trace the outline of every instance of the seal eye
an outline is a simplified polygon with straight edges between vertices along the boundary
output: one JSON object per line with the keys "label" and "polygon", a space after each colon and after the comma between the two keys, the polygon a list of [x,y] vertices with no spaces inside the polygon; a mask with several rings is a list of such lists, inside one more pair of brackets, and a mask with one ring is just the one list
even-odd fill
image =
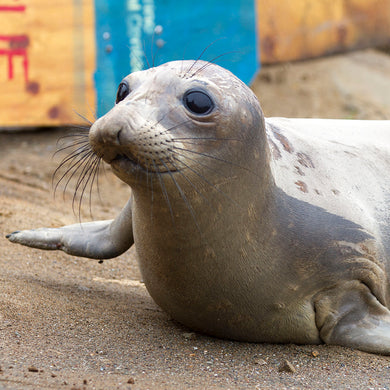
{"label": "seal eye", "polygon": [[205,92],[197,90],[190,90],[184,95],[183,100],[185,107],[191,112],[195,114],[202,115],[208,114],[212,111],[214,107],[214,103],[210,96],[205,93]]}
{"label": "seal eye", "polygon": [[130,92],[130,89],[128,84],[127,81],[122,81],[119,85],[117,92],[116,99],[116,104],[126,98]]}

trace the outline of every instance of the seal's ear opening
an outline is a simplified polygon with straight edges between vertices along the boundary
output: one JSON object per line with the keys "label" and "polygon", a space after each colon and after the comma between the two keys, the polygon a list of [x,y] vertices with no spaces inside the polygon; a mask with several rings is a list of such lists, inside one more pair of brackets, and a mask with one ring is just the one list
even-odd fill
{"label": "seal's ear opening", "polygon": [[116,104],[123,100],[128,96],[130,92],[130,88],[127,81],[125,80],[119,84],[117,91],[116,100]]}
{"label": "seal's ear opening", "polygon": [[192,113],[198,115],[206,115],[210,113],[214,108],[214,103],[212,99],[205,91],[196,89],[191,89],[184,94],[183,99],[184,106]]}

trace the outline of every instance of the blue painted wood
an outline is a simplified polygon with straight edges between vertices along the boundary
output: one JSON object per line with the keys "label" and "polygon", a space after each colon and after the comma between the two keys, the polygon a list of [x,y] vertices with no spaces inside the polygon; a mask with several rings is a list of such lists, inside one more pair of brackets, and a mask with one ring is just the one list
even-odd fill
{"label": "blue painted wood", "polygon": [[95,0],[96,39],[97,47],[97,69],[95,75],[95,81],[97,93],[97,115],[101,116],[113,106],[117,87],[123,77],[132,72],[173,60],[198,58],[204,49],[208,49],[202,54],[202,59],[215,62],[229,69],[245,82],[249,83],[260,66],[257,54],[255,11],[255,0],[211,0],[207,1],[149,0]]}

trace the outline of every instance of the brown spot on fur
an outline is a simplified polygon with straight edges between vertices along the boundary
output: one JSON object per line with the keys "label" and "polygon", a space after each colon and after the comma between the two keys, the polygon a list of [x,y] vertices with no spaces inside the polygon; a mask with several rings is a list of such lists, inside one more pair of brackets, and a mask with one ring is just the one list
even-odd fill
{"label": "brown spot on fur", "polygon": [[305,192],[303,193],[307,193],[309,192],[306,183],[305,183],[301,181],[296,181],[295,183],[300,191]]}
{"label": "brown spot on fur", "polygon": [[314,190],[317,195],[321,195],[321,192],[317,189]]}
{"label": "brown spot on fur", "polygon": [[333,189],[331,190],[334,195],[339,195],[340,193],[340,191],[336,189]]}
{"label": "brown spot on fur", "polygon": [[286,137],[278,132],[274,131],[273,130],[276,139],[282,143],[283,149],[289,153],[292,153],[294,150],[292,146]]}
{"label": "brown spot on fur", "polygon": [[275,143],[274,144],[273,140],[269,139],[270,149],[273,156],[275,160],[277,160],[281,158],[281,153],[279,149]]}
{"label": "brown spot on fur", "polygon": [[303,153],[297,153],[298,161],[298,163],[307,168],[315,168],[313,161],[311,159],[307,154]]}
{"label": "brown spot on fur", "polygon": [[298,174],[302,176],[305,176],[305,174],[301,169],[299,166],[295,166],[296,172]]}

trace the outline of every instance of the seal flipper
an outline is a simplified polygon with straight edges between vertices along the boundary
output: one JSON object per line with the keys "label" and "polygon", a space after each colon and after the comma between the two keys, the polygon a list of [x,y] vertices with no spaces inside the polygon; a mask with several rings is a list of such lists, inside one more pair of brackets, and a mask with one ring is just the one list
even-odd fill
{"label": "seal flipper", "polygon": [[132,227],[131,201],[129,201],[115,220],[98,221],[75,224],[57,228],[43,228],[30,230],[17,231],[5,236],[12,242],[40,249],[49,250],[61,250],[71,255],[97,259],[106,259],[118,256],[127,250],[134,242]]}
{"label": "seal flipper", "polygon": [[354,348],[367,352],[386,355],[390,355],[390,310],[381,304],[366,285],[358,281],[350,281],[329,291],[317,301],[315,305],[317,326],[320,332],[320,336],[323,341],[328,344],[339,345],[347,347]]}

